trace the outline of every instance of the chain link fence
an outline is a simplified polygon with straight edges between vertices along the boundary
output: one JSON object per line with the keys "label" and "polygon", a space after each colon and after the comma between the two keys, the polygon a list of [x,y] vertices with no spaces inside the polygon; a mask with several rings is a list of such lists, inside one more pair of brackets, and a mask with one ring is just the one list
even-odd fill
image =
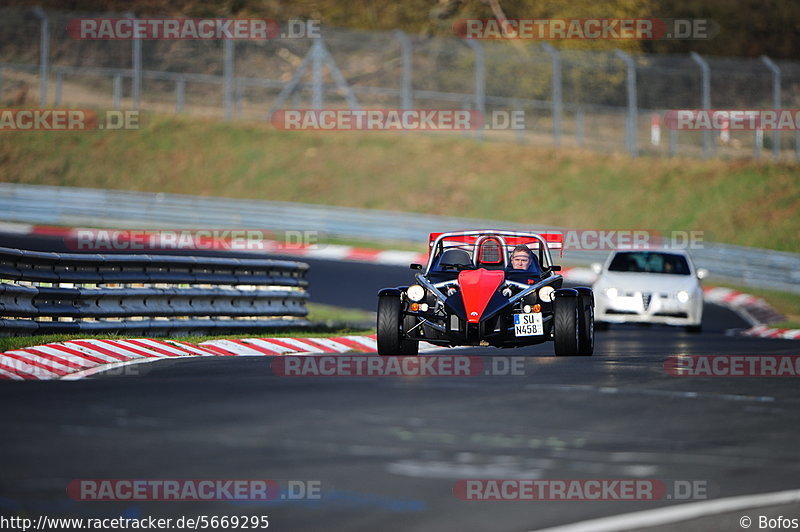
{"label": "chain link fence", "polygon": [[[464,132],[479,139],[502,140],[533,145],[576,147],[641,155],[716,157],[766,157],[785,160],[800,159],[800,134],[795,131],[677,131],[666,128],[664,112],[671,109],[800,109],[800,62],[670,55],[627,54],[620,51],[588,51],[558,50],[548,45],[529,41],[493,42],[407,35],[401,31],[374,32],[321,27],[320,36],[250,40],[78,40],[67,32],[68,23],[78,18],[130,16],[125,14],[57,12],[3,7],[0,11],[0,101],[7,106],[78,106],[180,113],[229,119],[269,120],[270,112],[280,108],[374,108],[467,109],[481,111],[490,125],[494,116],[524,111],[524,128]],[[280,28],[286,34],[289,23]]]}

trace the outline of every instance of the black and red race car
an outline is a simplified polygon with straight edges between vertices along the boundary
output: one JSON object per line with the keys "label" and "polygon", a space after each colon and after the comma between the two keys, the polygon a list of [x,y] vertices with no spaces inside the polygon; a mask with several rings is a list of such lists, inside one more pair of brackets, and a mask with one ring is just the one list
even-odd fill
{"label": "black and red race car", "polygon": [[[526,346],[553,340],[555,355],[592,355],[594,347],[594,302],[592,290],[588,287],[562,288],[563,278],[558,272],[562,269],[553,263],[549,249],[562,249],[562,235],[557,233],[538,233],[495,230],[475,230],[430,234],[428,265],[412,264],[410,268],[418,270],[414,285],[381,289],[378,295],[377,342],[380,355],[417,355],[420,341],[448,347],[462,345],[508,347]],[[523,249],[517,246],[526,246],[530,258],[526,269],[513,269],[511,253]]]}

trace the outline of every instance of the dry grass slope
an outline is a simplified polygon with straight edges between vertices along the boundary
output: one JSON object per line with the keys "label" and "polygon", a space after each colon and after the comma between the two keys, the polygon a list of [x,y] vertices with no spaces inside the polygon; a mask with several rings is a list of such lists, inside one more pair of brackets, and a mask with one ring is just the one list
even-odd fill
{"label": "dry grass slope", "polygon": [[142,130],[125,131],[5,133],[0,148],[0,165],[4,181],[278,200],[477,217],[595,229],[704,230],[709,240],[800,252],[800,165],[712,160],[643,158],[632,160],[623,155],[488,142],[481,144],[461,136],[355,132],[322,133],[277,131],[266,125],[169,117],[142,117]]}

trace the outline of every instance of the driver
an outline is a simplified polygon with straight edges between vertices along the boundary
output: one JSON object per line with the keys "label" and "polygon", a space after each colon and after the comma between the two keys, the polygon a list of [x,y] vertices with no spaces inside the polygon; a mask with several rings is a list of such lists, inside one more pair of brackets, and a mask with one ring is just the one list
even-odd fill
{"label": "driver", "polygon": [[512,270],[528,270],[532,265],[534,260],[532,251],[525,245],[517,245],[512,252],[510,261]]}

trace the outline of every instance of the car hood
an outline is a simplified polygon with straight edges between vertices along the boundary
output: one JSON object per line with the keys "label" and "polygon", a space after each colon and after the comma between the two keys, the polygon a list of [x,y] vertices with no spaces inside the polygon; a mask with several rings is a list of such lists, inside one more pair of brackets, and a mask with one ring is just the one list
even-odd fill
{"label": "car hood", "polygon": [[623,272],[604,272],[593,285],[599,288],[606,288],[613,287],[630,291],[653,292],[671,292],[683,290],[688,291],[694,290],[699,285],[696,277],[690,276],[666,274]]}

